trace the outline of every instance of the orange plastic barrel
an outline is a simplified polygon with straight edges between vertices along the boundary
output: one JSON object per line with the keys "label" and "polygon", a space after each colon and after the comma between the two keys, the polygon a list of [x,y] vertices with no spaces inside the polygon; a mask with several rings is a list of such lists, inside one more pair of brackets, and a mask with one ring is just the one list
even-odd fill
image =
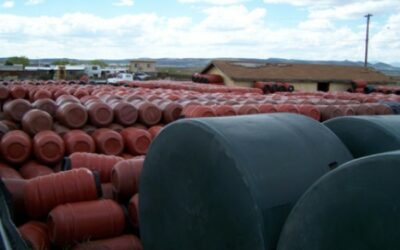
{"label": "orange plastic barrel", "polygon": [[159,104],[159,106],[162,111],[162,118],[164,123],[167,124],[172,122],[178,119],[181,115],[183,107],[179,104],[174,102],[165,102],[161,104]]}
{"label": "orange plastic barrel", "polygon": [[113,104],[111,104],[114,113],[114,117],[115,121],[121,125],[126,126],[130,126],[134,124],[137,121],[138,117],[138,110],[131,104],[125,101],[117,101]]}
{"label": "orange plastic barrel", "polygon": [[163,126],[161,125],[156,125],[151,127],[147,130],[151,135],[152,140],[154,140],[156,136],[160,133],[163,128]]}
{"label": "orange plastic barrel", "polygon": [[304,105],[299,105],[298,107],[300,114],[307,116],[314,119],[318,121],[320,121],[321,117],[321,114],[318,108],[313,105],[302,104]]}
{"label": "orange plastic barrel", "polygon": [[51,99],[50,98],[46,98],[44,99],[40,99],[36,101],[32,104],[33,108],[45,111],[46,112],[52,116],[54,116],[58,107],[56,103]]}
{"label": "orange plastic barrel", "polygon": [[48,229],[47,224],[37,221],[31,221],[19,227],[18,229],[23,239],[28,242],[29,245],[35,250],[43,250],[50,249],[50,241],[48,235]]}
{"label": "orange plastic barrel", "polygon": [[66,103],[80,103],[79,99],[73,96],[74,95],[65,94],[60,96],[56,98],[56,104],[59,106],[61,106]]}
{"label": "orange plastic barrel", "polygon": [[10,94],[12,98],[17,99],[22,99],[26,97],[28,93],[28,91],[25,87],[17,85],[12,85],[10,89]]}
{"label": "orange plastic barrel", "polygon": [[267,104],[260,104],[258,107],[260,113],[274,113],[278,112],[278,111],[273,104],[265,103]]}
{"label": "orange plastic barrel", "polygon": [[112,123],[113,119],[113,112],[111,108],[106,104],[100,101],[96,101],[92,102],[86,106],[87,108],[89,119],[91,124],[97,127],[104,127]]}
{"label": "orange plastic barrel", "polygon": [[65,170],[81,168],[85,168],[99,173],[101,182],[104,183],[111,183],[111,173],[112,169],[117,162],[124,160],[123,158],[115,156],[87,153],[73,153],[67,158],[65,160],[63,168]]}
{"label": "orange plastic barrel", "polygon": [[24,99],[16,99],[5,103],[3,107],[3,110],[6,116],[16,122],[20,122],[25,113],[27,113],[32,107],[30,102]]}
{"label": "orange plastic barrel", "polygon": [[215,114],[212,108],[208,106],[196,105],[189,105],[183,108],[182,115],[183,116],[186,118],[206,117],[214,117],[215,115]]}
{"label": "orange plastic barrel", "polygon": [[0,85],[0,101],[3,101],[8,99],[10,95],[10,91],[9,90],[6,86],[2,85]]}
{"label": "orange plastic barrel", "polygon": [[32,145],[31,138],[24,132],[20,130],[14,130],[7,133],[2,137],[0,145],[3,158],[9,162],[13,164],[20,164],[26,161],[30,157],[32,149]]}
{"label": "orange plastic barrel", "polygon": [[234,116],[236,115],[236,111],[235,110],[232,106],[228,105],[217,105],[212,107],[214,112],[216,116]]}
{"label": "orange plastic barrel", "polygon": [[59,107],[56,112],[56,117],[59,122],[63,125],[69,128],[75,129],[83,127],[86,124],[88,117],[85,107],[78,103],[71,102],[67,102]]}
{"label": "orange plastic barrel", "polygon": [[345,115],[343,110],[337,106],[333,105],[316,105],[316,106],[319,110],[321,114],[321,121],[325,121],[336,117],[343,116]]}
{"label": "orange plastic barrel", "polygon": [[41,110],[35,109],[29,111],[23,116],[22,121],[22,127],[24,131],[33,136],[42,131],[51,130],[52,130],[53,126],[53,120],[51,116],[46,112]]}
{"label": "orange plastic barrel", "polygon": [[142,245],[139,239],[139,238],[134,235],[124,235],[117,237],[113,238],[94,241],[90,241],[82,243],[79,244],[73,247],[72,250],[92,250],[105,249],[132,250],[143,250]]}
{"label": "orange plastic barrel", "polygon": [[235,105],[234,108],[237,114],[240,115],[258,114],[259,112],[259,111],[256,105],[250,104],[247,104],[243,105]]}
{"label": "orange plastic barrel", "polygon": [[0,178],[18,179],[23,179],[23,178],[19,172],[13,168],[5,164],[1,163],[0,164]]}
{"label": "orange plastic barrel", "polygon": [[22,177],[26,179],[31,179],[35,178],[39,176],[43,176],[51,174],[55,173],[54,172],[52,169],[46,166],[42,165],[37,162],[33,160],[31,160],[23,165],[20,169],[19,171]]}
{"label": "orange plastic barrel", "polygon": [[49,234],[51,242],[58,246],[71,243],[87,240],[92,240],[105,238],[109,238],[121,235],[125,227],[125,218],[123,208],[115,202],[111,200],[99,200],[97,201],[92,201],[80,202],[62,205],[57,207],[51,211],[48,218]]}
{"label": "orange plastic barrel", "polygon": [[131,128],[126,128],[120,132],[123,138],[125,146],[125,149],[130,153],[134,155],[145,155],[152,141],[151,136],[151,135],[148,131],[136,128],[130,127]]}
{"label": "orange plastic barrel", "polygon": [[100,195],[101,190],[100,185],[96,180],[92,172],[86,169],[76,169],[68,171],[39,177],[30,180],[27,185],[24,196],[25,207],[28,215],[32,218],[36,219],[45,217],[53,208],[61,204],[91,200],[96,200]]}
{"label": "orange plastic barrel", "polygon": [[122,136],[117,132],[107,128],[100,128],[102,129],[98,129],[92,133],[92,137],[96,145],[97,151],[99,153],[101,153],[107,155],[117,155],[121,154],[124,148],[124,142]]}
{"label": "orange plastic barrel", "polygon": [[128,209],[129,217],[131,223],[134,228],[139,228],[139,194],[135,194],[130,200],[128,205]]}
{"label": "orange plastic barrel", "polygon": [[44,89],[41,89],[37,90],[34,94],[32,99],[34,100],[32,101],[35,101],[40,99],[51,98],[52,96],[51,92],[48,91]]}
{"label": "orange plastic barrel", "polygon": [[139,121],[144,124],[148,126],[152,126],[155,125],[161,121],[162,115],[162,111],[155,105],[149,102],[143,101],[135,101],[131,103],[137,108],[139,115]]}
{"label": "orange plastic barrel", "polygon": [[83,131],[81,130],[71,130],[64,134],[63,138],[64,140],[67,155],[69,155],[76,152],[81,152],[94,153],[96,149],[95,144],[95,143],[92,137]]}
{"label": "orange plastic barrel", "polygon": [[65,145],[63,139],[56,133],[52,131],[43,131],[35,135],[33,139],[33,148],[36,159],[43,163],[48,164],[54,164],[62,160],[65,153]]}
{"label": "orange plastic barrel", "polygon": [[289,104],[279,104],[275,106],[278,112],[291,113],[298,113],[296,114],[300,113],[297,107],[295,106],[297,105]]}
{"label": "orange plastic barrel", "polygon": [[126,160],[116,163],[112,170],[111,177],[111,181],[119,197],[123,199],[128,199],[138,192],[140,176],[143,166],[144,159],[129,159],[131,160]]}

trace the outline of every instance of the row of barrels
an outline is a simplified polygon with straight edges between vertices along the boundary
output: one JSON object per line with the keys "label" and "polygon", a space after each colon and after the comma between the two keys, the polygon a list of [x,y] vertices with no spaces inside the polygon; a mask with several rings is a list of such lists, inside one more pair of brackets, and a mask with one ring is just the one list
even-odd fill
{"label": "row of barrels", "polygon": [[258,114],[275,113],[292,113],[305,115],[318,121],[325,121],[337,117],[343,116],[366,115],[389,115],[394,113],[392,108],[384,104],[366,104],[344,105],[311,105],[305,104],[301,105],[289,104],[261,104],[259,105],[249,104],[243,105],[215,105],[211,106],[201,105],[193,105],[185,107],[182,112],[182,116],[188,118],[205,117],[228,116]]}
{"label": "row of barrels", "polygon": [[135,156],[145,155],[150,145],[153,140],[161,130],[163,126],[155,126],[147,130],[135,127],[127,127],[120,130],[114,130],[107,128],[103,128],[92,131],[75,130],[63,131],[59,134],[51,130],[45,130],[38,133],[32,137],[28,134],[21,130],[13,130],[6,133],[0,138],[0,150],[1,160],[15,166],[19,166],[23,169],[26,164],[30,165],[30,160],[34,160],[39,164],[43,164],[49,166],[55,166],[60,163],[65,155],[69,155],[78,152],[96,153],[107,155],[119,155],[128,158]]}
{"label": "row of barrels", "polygon": [[278,92],[292,92],[295,90],[294,86],[289,83],[271,82],[264,82],[256,81],[254,84],[254,88],[257,88],[262,89],[264,94],[268,94]]}
{"label": "row of barrels", "polygon": [[[42,173],[34,177],[26,178],[17,175],[2,177],[1,181],[12,196],[12,211],[14,222],[18,227],[19,233],[32,249],[58,249],[62,248],[81,249],[142,249],[140,239],[138,238],[139,226],[138,209],[139,203],[139,179],[143,167],[144,157],[137,157],[127,160],[120,157],[88,153],[74,153],[64,160],[63,165],[52,173]],[[14,168],[3,164],[0,169]]]}

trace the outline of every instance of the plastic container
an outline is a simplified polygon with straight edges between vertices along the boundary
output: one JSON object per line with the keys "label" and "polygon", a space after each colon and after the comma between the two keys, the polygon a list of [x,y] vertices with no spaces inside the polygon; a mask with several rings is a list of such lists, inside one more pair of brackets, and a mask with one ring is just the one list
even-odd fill
{"label": "plastic container", "polygon": [[56,117],[59,122],[63,125],[69,128],[76,129],[83,127],[86,124],[88,117],[85,107],[78,103],[71,102],[67,102],[59,107],[56,112]]}
{"label": "plastic container", "polygon": [[111,172],[114,165],[118,162],[124,160],[123,158],[109,155],[105,155],[88,153],[72,153],[69,157],[65,159],[63,170],[82,168],[88,169],[99,173],[101,182],[104,183],[111,183]]}
{"label": "plastic container", "polygon": [[151,136],[151,135],[148,131],[136,128],[129,127],[121,131],[121,134],[123,138],[125,146],[125,150],[134,155],[145,155],[152,141]]}
{"label": "plastic container", "polygon": [[134,124],[137,121],[138,117],[138,110],[131,104],[127,102],[123,101],[118,101],[114,104],[110,104],[113,109],[115,122],[116,122],[124,126],[130,126]]}
{"label": "plastic container", "polygon": [[92,137],[83,131],[81,130],[72,130],[64,134],[63,138],[65,145],[67,155],[69,155],[76,152],[81,152],[94,153],[96,150],[95,143]]}
{"label": "plastic container", "polygon": [[111,181],[119,197],[126,200],[128,199],[138,192],[140,176],[143,166],[144,159],[133,159],[121,161],[115,164],[112,170],[111,177]]}
{"label": "plastic container", "polygon": [[102,154],[109,155],[118,155],[122,153],[124,148],[124,142],[122,136],[117,132],[107,128],[103,128],[101,129],[97,129],[97,130],[93,132],[92,137],[96,145],[97,152]]}
{"label": "plastic container", "polygon": [[159,133],[160,133],[163,128],[163,126],[161,125],[156,125],[151,127],[147,130],[150,134],[153,141]]}
{"label": "plastic container", "polygon": [[137,109],[139,113],[139,121],[144,124],[148,126],[152,126],[157,124],[161,121],[162,115],[162,113],[160,109],[155,105],[149,102],[143,101],[134,101],[136,102],[132,102],[132,103]]}
{"label": "plastic container", "polygon": [[65,145],[63,139],[56,133],[52,131],[43,131],[35,135],[33,139],[33,146],[35,157],[41,162],[45,164],[55,164],[61,161],[65,153]]}
{"label": "plastic container", "polygon": [[235,110],[232,106],[226,105],[215,105],[217,106],[213,106],[212,108],[216,116],[233,116],[237,115]]}
{"label": "plastic container", "polygon": [[57,207],[51,211],[48,218],[49,234],[51,242],[58,246],[61,246],[65,244],[87,240],[92,240],[115,237],[121,235],[125,227],[125,218],[123,208],[115,202],[111,200],[100,200],[94,201],[80,202],[62,205]]}
{"label": "plastic container", "polygon": [[212,108],[208,106],[194,105],[185,106],[182,112],[182,116],[186,118],[206,117],[212,117],[216,116]]}
{"label": "plastic container", "polygon": [[294,207],[284,225],[279,241],[278,250],[305,249],[313,250],[322,249],[332,250],[343,249],[400,249],[400,242],[398,238],[398,224],[400,216],[396,208],[400,206],[400,199],[398,193],[400,186],[398,179],[400,172],[400,151],[361,158],[347,163],[332,171],[317,181],[302,197]]}
{"label": "plastic container", "polygon": [[9,90],[6,86],[2,85],[0,85],[0,101],[3,101],[8,99],[10,95],[10,91]]}
{"label": "plastic container", "polygon": [[27,185],[24,196],[24,200],[27,213],[31,218],[36,219],[43,218],[55,207],[61,204],[91,200],[95,200],[102,195],[101,194],[100,183],[96,181],[95,175],[87,169],[74,169],[74,170],[38,177],[30,180]]}
{"label": "plastic container", "polygon": [[172,122],[178,119],[181,115],[183,107],[179,104],[174,102],[165,102],[159,105],[159,106],[162,111],[162,117],[163,123],[167,124]]}
{"label": "plastic container", "polygon": [[50,241],[48,235],[48,228],[46,224],[42,222],[36,221],[31,221],[19,227],[18,229],[22,237],[28,244],[30,246],[35,250],[40,250],[49,249],[51,248],[50,243]]}
{"label": "plastic container", "polygon": [[[145,161],[140,180],[139,212],[140,216],[140,233],[144,249],[275,249],[281,228],[294,204],[307,189],[319,178],[339,165],[352,159],[351,154],[339,139],[328,129],[317,121],[300,115],[290,114],[259,115],[193,119],[183,119],[167,126],[152,144]],[[160,207],[169,212],[160,214]],[[191,227],[187,225],[202,225]]]}
{"label": "plastic container", "polygon": [[41,110],[35,109],[29,111],[23,116],[22,121],[22,127],[24,131],[33,136],[42,131],[51,130],[52,130],[53,126],[53,120],[51,116],[46,112]]}
{"label": "plastic container", "polygon": [[23,179],[23,178],[20,173],[16,170],[5,164],[1,163],[0,164],[0,178],[18,179]]}
{"label": "plastic container", "polygon": [[364,116],[342,117],[330,120],[324,123],[324,124],[338,136],[347,147],[353,155],[356,158],[379,153],[396,150],[400,149],[400,117],[395,115],[383,115],[381,116]]}
{"label": "plastic container", "polygon": [[12,120],[16,122],[21,122],[23,115],[32,109],[31,103],[29,101],[22,99],[16,99],[5,103],[3,107],[3,110],[6,116],[10,118]]}
{"label": "plastic container", "polygon": [[273,104],[262,104],[258,106],[259,112],[262,113],[274,113],[278,112],[278,111]]}
{"label": "plastic container", "polygon": [[13,99],[23,99],[27,96],[28,92],[26,88],[22,86],[16,85],[12,85],[10,89],[10,94]]}
{"label": "plastic container", "polygon": [[105,249],[132,250],[141,250],[143,249],[140,241],[135,235],[124,235],[117,237],[113,238],[94,241],[84,242],[86,243],[81,243],[73,247],[72,250],[90,250]]}
{"label": "plastic container", "polygon": [[27,179],[31,179],[35,178],[39,176],[43,176],[51,174],[55,173],[54,172],[52,169],[46,166],[42,165],[35,161],[31,160],[23,165],[20,169],[19,172],[23,178]]}
{"label": "plastic container", "polygon": [[45,111],[53,117],[56,113],[58,107],[56,103],[51,99],[50,98],[46,98],[44,99],[40,99],[36,101],[32,104],[33,108]]}
{"label": "plastic container", "polygon": [[139,227],[139,194],[135,194],[130,200],[128,204],[128,210],[130,222],[133,227],[138,229]]}
{"label": "plastic container", "polygon": [[107,126],[112,123],[113,119],[113,110],[106,104],[100,101],[95,101],[87,105],[87,109],[89,118],[91,124],[97,127],[103,127]]}
{"label": "plastic container", "polygon": [[7,133],[2,137],[0,145],[1,147],[1,151],[3,158],[12,164],[22,164],[30,157],[32,149],[32,143],[30,137],[24,132],[20,130],[15,130]]}

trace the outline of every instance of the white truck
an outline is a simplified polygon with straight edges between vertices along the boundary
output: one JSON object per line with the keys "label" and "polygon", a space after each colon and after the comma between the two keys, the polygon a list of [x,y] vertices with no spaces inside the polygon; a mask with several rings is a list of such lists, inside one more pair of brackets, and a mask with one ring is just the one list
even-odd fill
{"label": "white truck", "polygon": [[115,78],[108,78],[107,80],[107,84],[116,84],[117,82],[124,81],[132,81],[134,78],[133,74],[127,73],[122,73],[118,74]]}

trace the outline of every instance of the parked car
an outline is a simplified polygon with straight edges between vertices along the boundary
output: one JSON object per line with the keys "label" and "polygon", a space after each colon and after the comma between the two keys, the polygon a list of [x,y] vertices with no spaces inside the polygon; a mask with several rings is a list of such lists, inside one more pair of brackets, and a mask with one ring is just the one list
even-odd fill
{"label": "parked car", "polygon": [[112,78],[108,78],[107,80],[107,84],[116,84],[117,82],[124,81],[130,81],[134,80],[134,78],[133,74],[125,73],[121,73],[116,76],[117,77]]}
{"label": "parked car", "polygon": [[149,80],[150,78],[151,77],[147,74],[143,72],[138,72],[134,74],[134,80],[141,80],[141,81],[145,80]]}

